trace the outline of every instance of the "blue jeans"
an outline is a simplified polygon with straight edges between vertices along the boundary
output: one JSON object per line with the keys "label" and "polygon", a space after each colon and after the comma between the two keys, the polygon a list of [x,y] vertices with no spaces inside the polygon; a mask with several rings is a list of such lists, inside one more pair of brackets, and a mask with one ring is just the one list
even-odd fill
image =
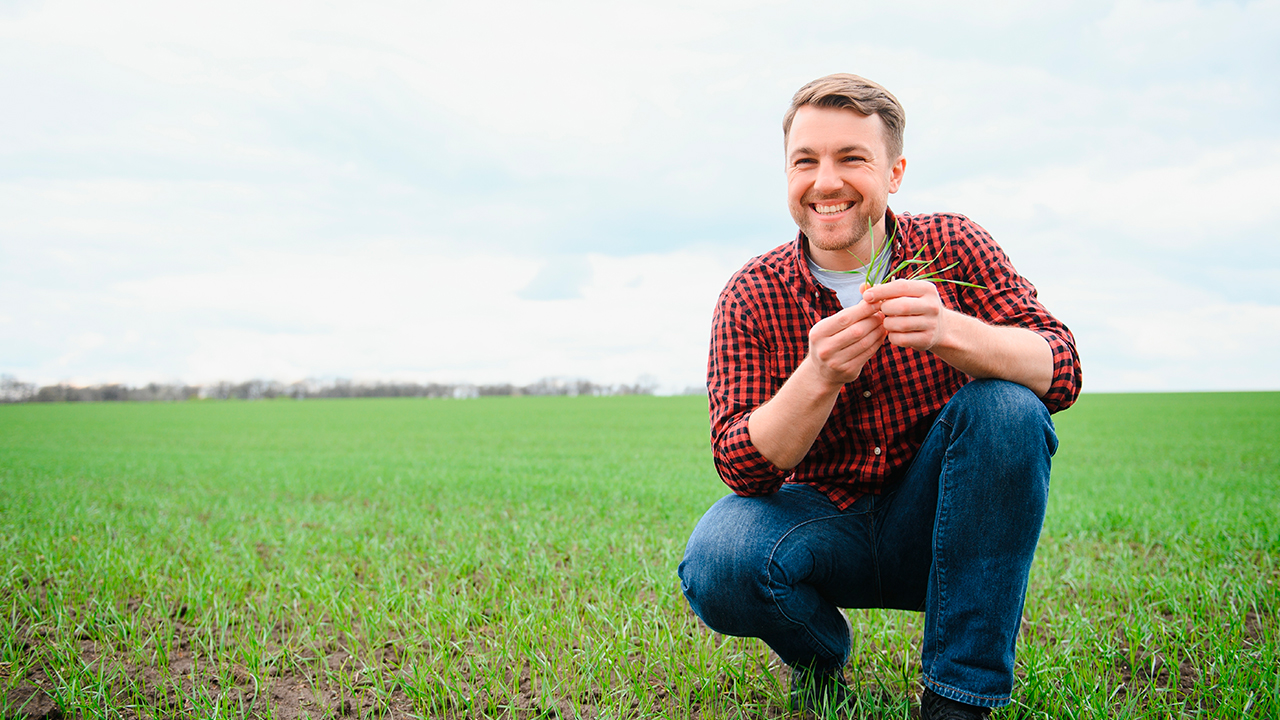
{"label": "blue jeans", "polygon": [[921,681],[940,695],[969,704],[992,707],[1008,704],[1013,684],[1014,651],[1032,561],[1046,508],[1051,459],[1058,443],[1047,410],[1029,389],[1006,381],[980,380],[967,383],[942,409],[909,469],[881,495],[862,497],[850,508],[841,512],[825,495],[805,484],[788,484],[773,495],[758,497],[725,496],[696,525],[679,568],[683,591],[693,609],[711,629],[730,635],[762,638],[787,664],[822,672],[843,667],[852,642],[839,608],[891,608],[925,612]]}

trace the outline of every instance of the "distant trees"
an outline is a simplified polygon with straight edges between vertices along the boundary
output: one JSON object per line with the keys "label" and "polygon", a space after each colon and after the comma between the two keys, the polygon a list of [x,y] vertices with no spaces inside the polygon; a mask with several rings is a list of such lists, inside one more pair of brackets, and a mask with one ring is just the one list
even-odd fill
{"label": "distant trees", "polygon": [[498,384],[493,385],[377,382],[365,383],[342,379],[326,382],[310,380],[287,384],[271,380],[252,380],[240,383],[220,382],[206,385],[165,384],[153,383],[139,387],[111,384],[82,387],[64,384],[42,386],[21,382],[10,374],[0,377],[0,403],[33,402],[173,401],[197,399],[231,399],[252,400],[282,398],[305,399],[374,397],[467,398],[493,396],[583,396],[652,395],[659,385],[652,376],[641,376],[635,384],[599,384],[583,379],[545,378],[528,385]]}
{"label": "distant trees", "polygon": [[36,394],[37,390],[35,384],[19,382],[13,375],[0,375],[0,402],[10,403],[28,401]]}
{"label": "distant trees", "polygon": [[162,385],[155,382],[142,387],[133,387],[117,384],[111,384],[82,387],[61,384],[41,387],[27,400],[37,402],[86,402],[109,401],[166,401],[187,400],[198,396],[200,388],[196,386],[174,385]]}

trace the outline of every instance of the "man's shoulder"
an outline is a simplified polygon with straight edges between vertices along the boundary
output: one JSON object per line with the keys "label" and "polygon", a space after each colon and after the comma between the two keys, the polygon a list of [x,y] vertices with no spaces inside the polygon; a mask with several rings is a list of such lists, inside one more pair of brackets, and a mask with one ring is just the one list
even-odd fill
{"label": "man's shoulder", "polygon": [[973,262],[987,263],[1002,257],[1004,252],[1000,246],[984,228],[964,214],[953,212],[938,212],[923,214],[902,213],[896,216],[899,237],[903,248],[908,255],[918,251],[926,252],[931,257],[935,257],[943,265],[955,262],[966,264]]}
{"label": "man's shoulder", "polygon": [[753,257],[731,276],[725,288],[726,292],[739,288],[758,287],[764,285],[775,285],[791,281],[797,271],[796,240],[783,244],[766,253]]}
{"label": "man's shoulder", "polygon": [[985,230],[966,215],[954,212],[940,212],[916,214],[906,212],[895,215],[903,230],[904,234],[949,234],[960,232],[971,234],[976,231],[985,234]]}

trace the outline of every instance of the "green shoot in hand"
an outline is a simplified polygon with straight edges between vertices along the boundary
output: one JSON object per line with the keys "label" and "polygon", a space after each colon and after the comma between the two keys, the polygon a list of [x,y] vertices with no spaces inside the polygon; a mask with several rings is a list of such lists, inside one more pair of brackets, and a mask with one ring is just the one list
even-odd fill
{"label": "green shoot in hand", "polygon": [[[885,272],[890,260],[890,249],[896,237],[896,225],[893,237],[888,238],[877,248],[874,236],[874,223],[868,218],[868,230],[872,245],[871,260],[865,264],[865,273],[866,281],[870,286],[894,280],[899,272],[910,269],[910,273],[901,278],[909,280],[923,280],[935,283],[947,283],[985,290],[985,286],[938,276],[958,266],[957,261],[944,268],[928,271],[929,266],[933,264],[937,258],[923,260],[919,258],[924,250],[923,246],[910,258],[903,260],[891,269]],[[850,250],[846,250],[860,262],[861,258]],[[857,273],[862,271],[834,271],[832,272]],[[884,280],[875,280],[883,276]]]}

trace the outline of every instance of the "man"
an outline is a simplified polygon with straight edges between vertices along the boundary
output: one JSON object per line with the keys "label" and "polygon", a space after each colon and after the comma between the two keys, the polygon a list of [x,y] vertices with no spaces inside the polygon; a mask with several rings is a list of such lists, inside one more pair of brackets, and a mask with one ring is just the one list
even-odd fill
{"label": "man", "polygon": [[[1057,444],[1049,414],[1070,406],[1080,390],[1080,366],[1072,334],[1038,302],[1035,291],[983,229],[959,214],[895,215],[886,203],[904,179],[903,109],[889,91],[856,75],[836,74],[815,81],[798,90],[783,121],[789,207],[800,231],[795,240],[751,261],[729,280],[715,312],[708,374],[713,450],[718,472],[734,493],[716,502],[694,529],[679,570],[686,599],[709,627],[721,633],[762,638],[792,670],[792,702],[810,709],[847,703],[851,694],[842,671],[853,640],[840,608],[893,608],[924,612],[921,718],[980,718],[1011,700],[1015,644],[1032,560],[1047,500],[1050,460]],[[875,252],[888,252],[890,270],[906,259],[933,260],[926,273],[956,265],[930,280],[901,279],[922,266],[908,263],[893,280],[865,270]]]}

